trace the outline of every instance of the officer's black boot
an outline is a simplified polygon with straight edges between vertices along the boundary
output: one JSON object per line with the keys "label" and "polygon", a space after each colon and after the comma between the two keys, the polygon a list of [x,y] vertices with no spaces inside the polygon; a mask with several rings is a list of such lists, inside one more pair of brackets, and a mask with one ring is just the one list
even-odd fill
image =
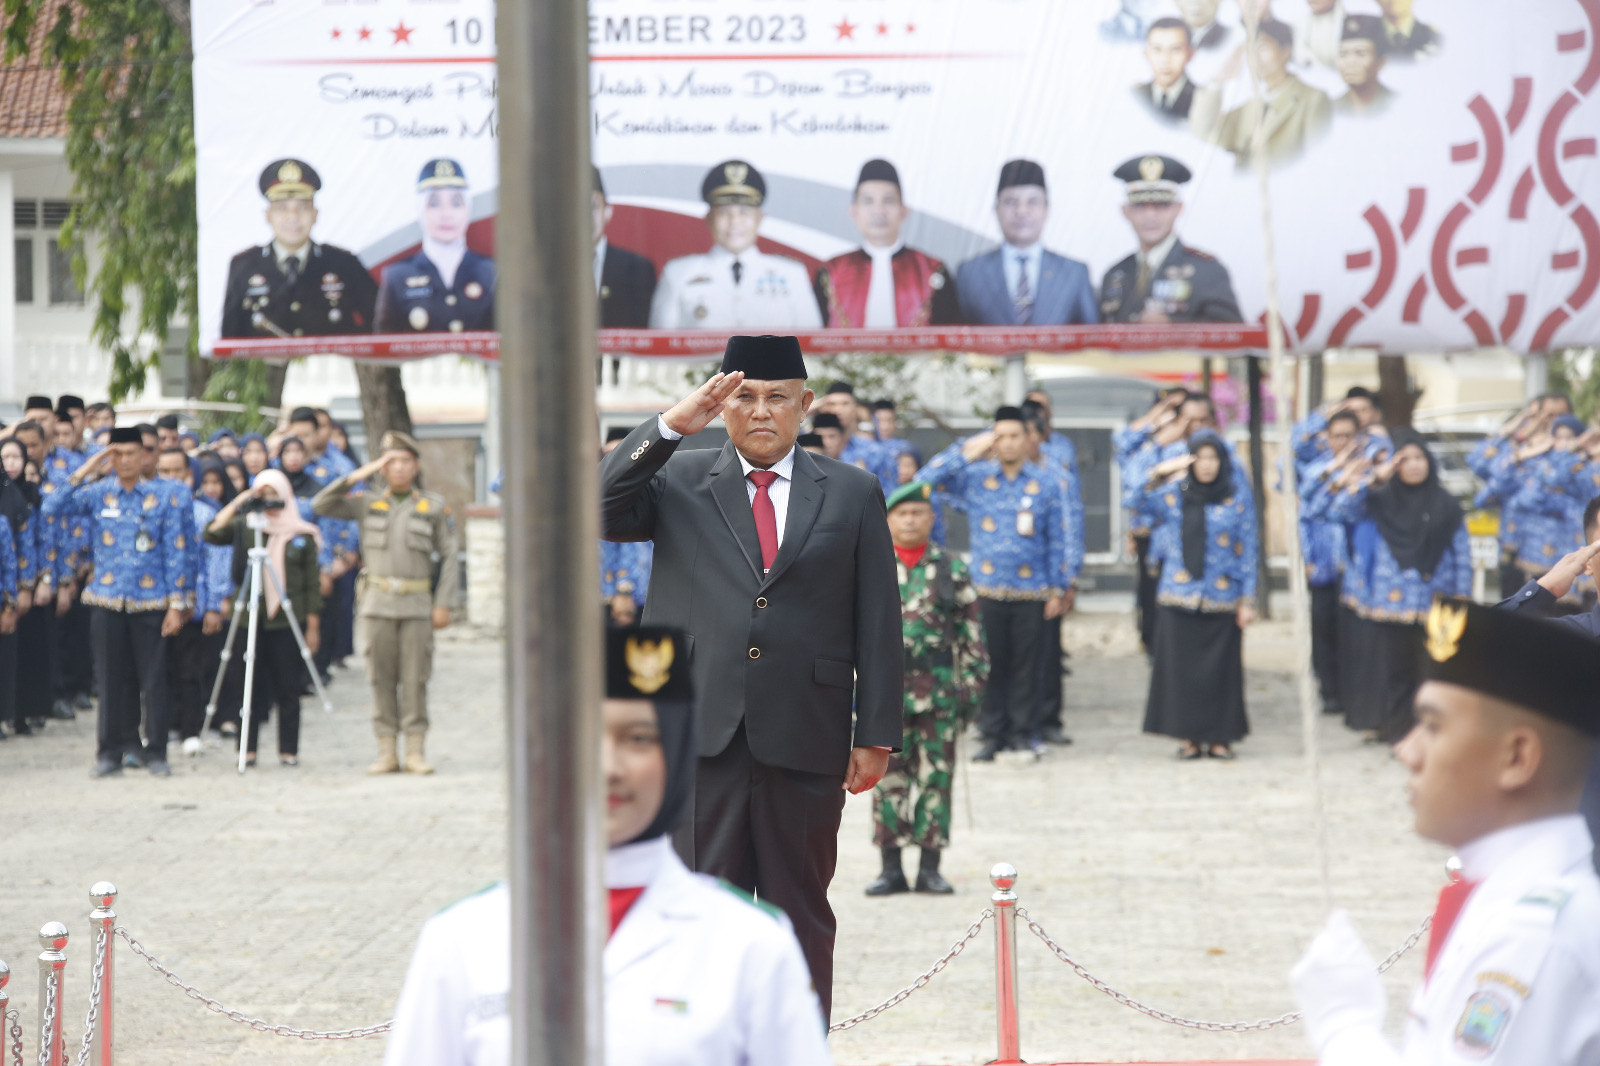
{"label": "officer's black boot", "polygon": [[866,887],[865,894],[873,897],[908,892],[910,888],[903,871],[901,863],[901,848],[891,845],[882,848],[882,871],[879,877]]}
{"label": "officer's black boot", "polygon": [[915,888],[918,893],[939,894],[954,894],[955,888],[939,874],[940,850],[923,847],[921,851],[921,860]]}

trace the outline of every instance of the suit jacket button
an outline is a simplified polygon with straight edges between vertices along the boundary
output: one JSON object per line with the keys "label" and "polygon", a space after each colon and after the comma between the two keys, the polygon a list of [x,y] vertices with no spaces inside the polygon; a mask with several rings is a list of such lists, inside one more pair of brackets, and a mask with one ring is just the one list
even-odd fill
{"label": "suit jacket button", "polygon": [[749,656],[752,660],[759,659],[761,653],[759,648],[751,647],[748,652]]}
{"label": "suit jacket button", "polygon": [[755,602],[755,606],[759,609],[765,609],[768,605],[768,601],[766,597],[758,597]]}

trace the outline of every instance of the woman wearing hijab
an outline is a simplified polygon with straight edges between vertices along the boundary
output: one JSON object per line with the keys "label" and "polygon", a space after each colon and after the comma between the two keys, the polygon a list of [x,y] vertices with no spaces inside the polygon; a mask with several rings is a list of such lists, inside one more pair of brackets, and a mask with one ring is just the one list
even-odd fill
{"label": "woman wearing hijab", "polygon": [[252,433],[240,438],[240,458],[247,472],[252,478],[270,465],[270,455],[265,439],[259,434]]}
{"label": "woman wearing hijab", "polygon": [[1419,433],[1402,427],[1391,432],[1392,454],[1381,463],[1353,454],[1312,498],[1312,508],[1347,526],[1348,557],[1340,599],[1351,611],[1351,662],[1362,665],[1344,675],[1340,700],[1348,726],[1386,744],[1400,741],[1415,723],[1412,704],[1419,681],[1417,664],[1423,641],[1423,625],[1435,595],[1470,596],[1472,571],[1469,541],[1461,506],[1440,483],[1435,460]]}
{"label": "woman wearing hijab", "polygon": [[[255,764],[259,727],[274,701],[279,708],[278,737],[280,764],[297,767],[301,682],[304,665],[281,599],[289,598],[312,651],[318,646],[322,602],[317,559],[322,536],[316,525],[303,519],[294,505],[289,480],[282,471],[267,470],[257,475],[252,488],[222,507],[205,531],[206,544],[233,546],[231,582],[237,590],[233,612],[249,611],[248,552],[255,538],[239,509],[246,500],[282,501],[285,506],[264,510],[269,573],[262,576],[264,614],[258,625],[257,665],[246,746],[246,766]],[[252,619],[246,613],[239,624],[246,633]]]}
{"label": "woman wearing hijab", "polygon": [[[605,777],[609,932],[603,955],[606,1064],[610,1066],[811,1066],[830,1062],[820,1004],[787,917],[685,867],[672,847],[671,832],[688,813],[697,759],[686,638],[674,629],[645,627],[608,630],[601,744]],[[384,1066],[502,1066],[510,1061],[510,893],[504,882],[441,911],[424,926],[398,1002]]]}
{"label": "woman wearing hijab", "polygon": [[1258,534],[1251,495],[1236,480],[1228,446],[1214,434],[1203,430],[1190,437],[1188,454],[1155,465],[1135,507],[1156,519],[1151,538],[1151,564],[1161,566],[1144,732],[1180,738],[1179,759],[1234,758],[1232,745],[1248,733],[1242,660],[1242,632],[1255,618]]}
{"label": "woman wearing hijab", "polygon": [[[37,468],[32,465],[23,442],[10,437],[0,442],[0,517],[12,542],[16,562],[12,570],[15,592],[12,632],[0,634],[0,725],[9,724],[14,735],[28,735],[47,718],[51,701],[51,681],[36,669],[24,670],[21,665],[40,662],[52,634],[44,607],[34,611],[32,604],[46,574],[48,525],[41,519]],[[44,581],[43,595],[49,596],[49,580]]]}

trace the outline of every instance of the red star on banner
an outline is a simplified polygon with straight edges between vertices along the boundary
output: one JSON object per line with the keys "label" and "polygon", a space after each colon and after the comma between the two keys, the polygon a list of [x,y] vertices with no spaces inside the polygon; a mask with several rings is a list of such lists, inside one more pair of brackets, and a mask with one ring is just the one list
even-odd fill
{"label": "red star on banner", "polygon": [[369,28],[363,25],[358,32],[360,40],[365,41],[371,39],[372,32]]}
{"label": "red star on banner", "polygon": [[879,36],[886,36],[889,32],[889,27],[886,23],[880,22],[876,27],[876,31]]}
{"label": "red star on banner", "polygon": [[389,31],[394,35],[394,39],[393,44],[405,43],[410,44],[410,40],[411,34],[416,31],[414,27],[406,27],[403,20],[396,26]]}
{"label": "red star on banner", "polygon": [[854,33],[858,26],[849,22],[847,17],[842,17],[841,22],[832,26],[837,32],[837,40],[849,39],[854,40]]}

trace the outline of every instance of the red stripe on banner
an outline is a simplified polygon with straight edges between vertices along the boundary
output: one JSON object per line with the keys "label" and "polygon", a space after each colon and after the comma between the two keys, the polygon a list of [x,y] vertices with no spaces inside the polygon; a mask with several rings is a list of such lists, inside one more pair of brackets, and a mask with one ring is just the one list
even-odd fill
{"label": "red stripe on banner", "polygon": [[1589,39],[1591,50],[1589,60],[1582,74],[1573,84],[1577,92],[1587,94],[1600,79],[1600,0],[1581,0],[1581,4],[1590,22]]}
{"label": "red stripe on banner", "polygon": [[1526,295],[1519,293],[1513,293],[1508,296],[1506,312],[1500,323],[1500,334],[1502,341],[1508,340],[1520,324],[1526,309]]}
{"label": "red stripe on banner", "polygon": [[1477,158],[1479,151],[1479,144],[1475,142],[1453,145],[1450,150],[1452,162],[1465,162]]}
{"label": "red stripe on banner", "polygon": [[1535,352],[1548,350],[1551,339],[1558,328],[1571,318],[1569,314],[1564,308],[1557,308],[1545,318],[1531,340],[1529,350]]}
{"label": "red stripe on banner", "polygon": [[1327,347],[1332,348],[1340,347],[1352,329],[1364,316],[1364,311],[1358,307],[1351,307],[1341,318],[1330,333],[1327,342]]}
{"label": "red stripe on banner", "polygon": [[1419,275],[1409,293],[1403,307],[1402,316],[1402,321],[1408,324],[1414,324],[1419,323],[1422,305],[1429,291],[1426,275]]}
{"label": "red stripe on banner", "polygon": [[1369,250],[1357,253],[1350,253],[1346,255],[1346,262],[1347,270],[1353,271],[1367,268],[1372,264],[1374,257],[1373,252]]}
{"label": "red stripe on banner", "polygon": [[1309,335],[1319,317],[1321,302],[1321,296],[1317,292],[1304,295],[1301,313],[1294,327],[1297,338],[1303,340]]}
{"label": "red stripe on banner", "polygon": [[1450,274],[1449,249],[1455,233],[1471,211],[1466,204],[1458,203],[1449,212],[1436,233],[1432,254],[1432,268],[1435,289],[1450,310],[1457,310],[1467,301],[1456,288]]}
{"label": "red stripe on banner", "polygon": [[1477,246],[1458,250],[1455,257],[1455,262],[1457,267],[1483,264],[1489,261],[1489,249],[1484,246]]}
{"label": "red stripe on banner", "polygon": [[1414,187],[1408,190],[1408,197],[1406,210],[1400,225],[1400,229],[1403,240],[1408,242],[1415,232],[1421,220],[1426,202],[1426,189],[1419,187]]}
{"label": "red stripe on banner", "polygon": [[1562,145],[1562,159],[1570,159],[1580,157],[1594,157],[1597,153],[1597,141],[1595,137],[1570,139]]}
{"label": "red stripe on banner", "polygon": [[1564,206],[1574,198],[1573,190],[1566,184],[1559,170],[1556,157],[1556,143],[1560,128],[1566,116],[1581,101],[1573,92],[1567,91],[1552,106],[1547,114],[1538,138],[1537,159],[1541,179],[1548,193],[1558,206]]}
{"label": "red stripe on banner", "polygon": [[[1105,349],[1130,353],[1186,349],[1225,352],[1257,350],[1267,347],[1266,330],[1256,323],[1192,323],[1164,325],[1124,324],[1020,328],[999,326],[891,330],[814,330],[795,333],[806,351],[820,355],[865,352],[916,354],[951,351],[989,355]],[[293,358],[315,354],[335,354],[358,358],[396,360],[445,354],[499,358],[499,334],[490,332],[221,340],[209,352],[213,358]],[[710,358],[724,351],[729,334],[710,330],[598,330],[598,349],[607,355],[679,358]]]}
{"label": "red stripe on banner", "polygon": [[346,66],[469,65],[494,64],[498,61],[496,55],[451,57],[447,56],[404,56],[396,58],[343,58],[339,57],[263,60],[247,65],[256,66]]}
{"label": "red stripe on banner", "polygon": [[1504,157],[1504,139],[1497,116],[1486,98],[1480,94],[1469,103],[1468,108],[1479,122],[1482,129],[1485,148],[1484,165],[1478,181],[1466,196],[1475,204],[1481,204],[1498,179]]}
{"label": "red stripe on banner", "polygon": [[1531,101],[1532,89],[1532,77],[1520,76],[1513,79],[1513,97],[1506,114],[1506,124],[1511,133],[1515,134],[1526,114]]}
{"label": "red stripe on banner", "polygon": [[661,62],[665,60],[688,62],[752,61],[764,62],[787,61],[832,61],[837,62],[917,60],[1018,59],[1027,58],[1018,53],[950,53],[825,53],[803,54],[798,53],[669,55],[591,55],[590,62]]}
{"label": "red stripe on banner", "polygon": [[1575,269],[1581,264],[1581,252],[1576,250],[1566,252],[1554,253],[1551,257],[1551,267],[1555,270],[1570,270]]}
{"label": "red stripe on banner", "polygon": [[1562,53],[1577,51],[1583,48],[1587,39],[1587,33],[1581,30],[1557,34],[1556,45],[1557,51]]}
{"label": "red stripe on banner", "polygon": [[1578,285],[1567,301],[1568,306],[1574,310],[1581,310],[1593,295],[1600,280],[1600,226],[1587,206],[1581,206],[1572,213],[1572,218],[1584,239],[1587,262],[1586,270]]}
{"label": "red stripe on banner", "polygon": [[1511,200],[1509,216],[1511,220],[1526,220],[1528,203],[1536,184],[1536,180],[1531,166],[1525,168],[1516,185]]}
{"label": "red stripe on banner", "polygon": [[1491,327],[1483,315],[1478,310],[1474,309],[1465,316],[1465,321],[1471,329],[1476,339],[1480,345],[1489,346],[1496,343],[1496,338]]}
{"label": "red stripe on banner", "polygon": [[1392,284],[1398,265],[1398,246],[1391,226],[1385,214],[1376,205],[1371,205],[1362,215],[1373,231],[1379,245],[1379,269],[1371,287],[1361,300],[1369,308],[1375,309],[1387,293]]}

